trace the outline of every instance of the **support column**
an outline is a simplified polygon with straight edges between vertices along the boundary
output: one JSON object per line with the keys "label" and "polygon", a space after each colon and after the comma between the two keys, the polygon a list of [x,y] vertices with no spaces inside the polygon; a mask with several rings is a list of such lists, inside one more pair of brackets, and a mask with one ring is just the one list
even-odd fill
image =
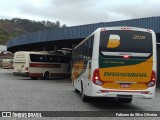
{"label": "support column", "polygon": [[54,46],[54,51],[57,52],[58,52],[58,46]]}
{"label": "support column", "polygon": [[72,53],[74,49],[76,45],[77,44],[72,44]]}

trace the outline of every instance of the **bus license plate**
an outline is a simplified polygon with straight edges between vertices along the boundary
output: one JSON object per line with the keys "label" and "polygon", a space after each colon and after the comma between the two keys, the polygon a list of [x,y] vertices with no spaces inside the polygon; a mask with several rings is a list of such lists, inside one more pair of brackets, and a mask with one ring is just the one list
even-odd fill
{"label": "bus license plate", "polygon": [[127,83],[123,84],[120,84],[121,88],[130,88],[130,84],[125,84]]}

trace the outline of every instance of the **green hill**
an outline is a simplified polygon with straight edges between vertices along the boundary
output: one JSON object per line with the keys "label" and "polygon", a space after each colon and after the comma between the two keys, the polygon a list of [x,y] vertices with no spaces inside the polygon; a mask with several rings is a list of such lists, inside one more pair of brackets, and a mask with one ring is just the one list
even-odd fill
{"label": "green hill", "polygon": [[67,26],[65,24],[61,26],[60,27],[60,23],[61,22],[57,21],[54,23],[55,22],[45,21],[34,21],[26,19],[14,18],[10,20],[6,19],[1,19],[0,22],[0,44],[2,45],[6,45],[7,41],[17,36],[18,36],[29,33],[34,32],[45,30],[56,28],[62,28]]}

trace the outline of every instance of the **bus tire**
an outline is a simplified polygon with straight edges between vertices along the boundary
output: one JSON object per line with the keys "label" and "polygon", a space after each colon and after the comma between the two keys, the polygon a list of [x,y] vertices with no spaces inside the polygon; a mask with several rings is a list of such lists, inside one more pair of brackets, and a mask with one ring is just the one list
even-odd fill
{"label": "bus tire", "polygon": [[131,103],[132,102],[132,98],[117,98],[119,104],[120,103]]}
{"label": "bus tire", "polygon": [[[75,88],[75,90],[73,90],[77,93],[81,93],[80,92],[79,90]],[[74,86],[75,82],[74,79],[72,83],[73,87],[76,87]]]}
{"label": "bus tire", "polygon": [[79,89],[78,91],[75,87],[75,92],[78,93],[79,93]]}
{"label": "bus tire", "polygon": [[83,83],[81,81],[81,93],[82,101],[84,102],[88,102],[89,101],[89,97],[84,94]]}
{"label": "bus tire", "polygon": [[46,80],[50,79],[49,78],[49,72],[47,71],[44,73],[44,77],[42,77]]}

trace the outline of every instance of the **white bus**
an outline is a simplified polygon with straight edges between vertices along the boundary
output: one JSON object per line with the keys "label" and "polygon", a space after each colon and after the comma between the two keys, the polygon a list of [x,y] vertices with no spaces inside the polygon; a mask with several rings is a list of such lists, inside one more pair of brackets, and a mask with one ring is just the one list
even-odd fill
{"label": "white bus", "polygon": [[130,103],[133,97],[142,98],[153,98],[155,94],[156,82],[157,62],[156,57],[156,35],[152,30],[133,27],[109,27],[107,28],[100,28],[98,29],[76,46],[73,52],[73,59],[72,78],[72,82],[76,92],[81,92],[82,98],[83,101],[87,101],[89,97],[110,97],[117,98],[118,102],[125,103]]}
{"label": "white bus", "polygon": [[32,79],[41,78],[48,79],[52,77],[70,77],[70,68],[69,64],[70,60],[70,56],[65,55],[58,53],[40,52],[29,52],[19,51],[21,52],[16,52],[14,56],[14,69],[13,74],[15,75],[28,76],[32,78]]}
{"label": "white bus", "polygon": [[5,69],[13,69],[13,59],[4,59],[2,62],[2,67]]}

